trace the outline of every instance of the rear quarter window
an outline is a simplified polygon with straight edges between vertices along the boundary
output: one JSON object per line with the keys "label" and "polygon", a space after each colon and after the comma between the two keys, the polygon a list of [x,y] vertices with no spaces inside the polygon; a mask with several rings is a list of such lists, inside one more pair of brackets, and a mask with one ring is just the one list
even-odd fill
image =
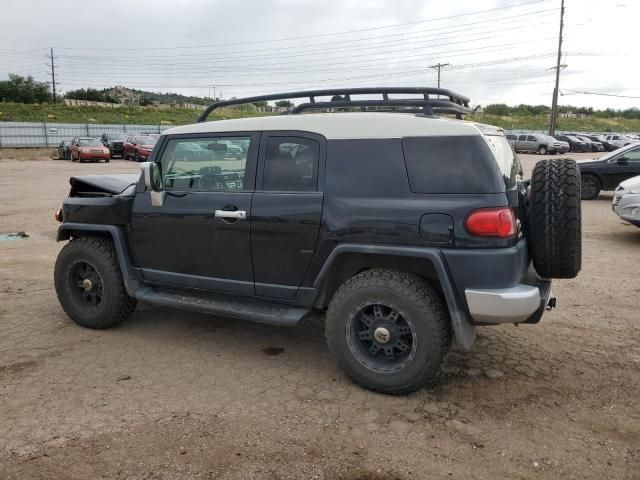
{"label": "rear quarter window", "polygon": [[[473,136],[411,137],[402,140],[406,168],[411,191],[415,193],[458,194],[496,193],[505,191],[505,176],[501,170],[508,170],[509,177],[516,168],[512,164],[517,161],[504,135],[499,137],[506,146],[500,144],[490,147],[488,142],[480,135]],[[498,151],[506,157],[502,159],[503,166],[499,166],[492,150]],[[511,163],[507,166],[507,154]]]}

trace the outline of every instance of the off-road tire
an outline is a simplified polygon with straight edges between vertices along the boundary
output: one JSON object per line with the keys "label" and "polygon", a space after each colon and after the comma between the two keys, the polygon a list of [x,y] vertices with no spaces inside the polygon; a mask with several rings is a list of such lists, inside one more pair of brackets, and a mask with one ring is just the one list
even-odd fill
{"label": "off-road tire", "polygon": [[601,184],[599,179],[595,175],[589,174],[585,174],[581,176],[581,198],[584,200],[592,200],[598,197],[601,190]]}
{"label": "off-road tire", "polygon": [[[55,289],[62,308],[73,321],[84,327],[95,329],[104,329],[116,326],[131,315],[136,305],[136,300],[128,295],[125,288],[114,245],[110,239],[90,236],[75,239],[66,244],[60,252],[55,265],[54,274]],[[72,268],[79,263],[90,263],[100,275],[103,287],[103,295],[99,304],[94,306],[79,299],[70,280]]]}
{"label": "off-road tire", "polygon": [[581,232],[580,173],[575,161],[570,159],[540,160],[534,168],[532,176],[528,226],[529,230],[529,246],[534,266],[539,275],[546,278],[574,278],[581,269]]}
{"label": "off-road tire", "polygon": [[[444,356],[448,350],[451,340],[450,319],[448,311],[440,294],[424,280],[414,275],[405,272],[387,269],[373,269],[359,273],[345,282],[334,294],[326,314],[325,335],[330,349],[337,358],[340,366],[353,381],[366,389],[385,394],[399,395],[411,393],[431,383],[437,376]],[[396,308],[409,318],[413,327],[412,342],[415,338],[415,349],[413,355],[401,369],[390,373],[382,373],[368,367],[360,361],[350,346],[349,320],[362,304],[383,302]]]}

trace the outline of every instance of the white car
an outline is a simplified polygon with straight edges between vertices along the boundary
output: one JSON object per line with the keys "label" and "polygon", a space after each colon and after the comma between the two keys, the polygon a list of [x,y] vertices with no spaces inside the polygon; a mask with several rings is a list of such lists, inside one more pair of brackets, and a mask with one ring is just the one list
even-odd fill
{"label": "white car", "polygon": [[623,220],[628,222],[636,226],[640,227],[640,175],[626,180],[617,187],[614,194],[612,206],[613,211]]}
{"label": "white car", "polygon": [[618,148],[634,143],[638,143],[638,140],[632,136],[621,134],[610,134],[606,136],[606,141],[612,145]]}

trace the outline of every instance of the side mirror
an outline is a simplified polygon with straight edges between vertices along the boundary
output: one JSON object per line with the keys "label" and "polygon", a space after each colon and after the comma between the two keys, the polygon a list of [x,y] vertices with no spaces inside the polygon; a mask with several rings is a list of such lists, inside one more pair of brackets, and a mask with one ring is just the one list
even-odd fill
{"label": "side mirror", "polygon": [[617,164],[622,165],[628,165],[628,159],[625,157],[619,157],[616,161]]}
{"label": "side mirror", "polygon": [[150,192],[150,197],[152,206],[157,207],[163,206],[164,200],[165,192],[161,190],[161,178],[158,164],[154,162],[145,162],[141,164],[141,169],[143,174],[145,186]]}
{"label": "side mirror", "polygon": [[145,187],[150,190],[155,191],[160,190],[160,176],[159,171],[158,164],[154,162],[145,162],[141,164],[141,168],[144,177]]}

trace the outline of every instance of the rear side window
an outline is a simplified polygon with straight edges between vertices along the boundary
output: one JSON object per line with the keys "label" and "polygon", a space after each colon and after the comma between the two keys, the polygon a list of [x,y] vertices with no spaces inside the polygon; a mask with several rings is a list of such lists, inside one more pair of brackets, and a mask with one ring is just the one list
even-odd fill
{"label": "rear side window", "polygon": [[449,193],[453,194],[470,193],[495,193],[505,191],[505,183],[509,184],[504,177],[503,169],[509,171],[508,177],[518,168],[514,165],[517,161],[505,137],[500,135],[501,143],[495,147],[505,157],[502,162],[506,166],[498,168],[498,159],[494,157],[493,150],[481,135],[474,136],[418,137],[403,138],[402,142],[410,188],[413,193]]}
{"label": "rear side window", "polygon": [[320,148],[318,142],[312,139],[295,137],[273,137],[268,138],[264,162],[264,170],[262,191],[290,191],[301,192],[317,190],[317,184],[319,153]]}

